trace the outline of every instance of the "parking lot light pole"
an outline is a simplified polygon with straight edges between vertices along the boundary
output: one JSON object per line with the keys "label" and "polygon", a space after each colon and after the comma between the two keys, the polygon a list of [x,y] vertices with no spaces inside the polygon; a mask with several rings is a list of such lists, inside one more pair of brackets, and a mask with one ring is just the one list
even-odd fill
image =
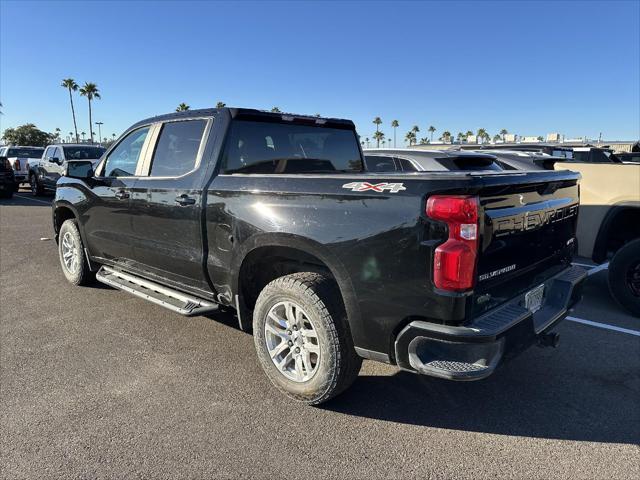
{"label": "parking lot light pole", "polygon": [[99,133],[98,143],[100,144],[102,143],[101,130],[101,125],[104,123],[102,122],[95,122],[96,125],[98,125]]}

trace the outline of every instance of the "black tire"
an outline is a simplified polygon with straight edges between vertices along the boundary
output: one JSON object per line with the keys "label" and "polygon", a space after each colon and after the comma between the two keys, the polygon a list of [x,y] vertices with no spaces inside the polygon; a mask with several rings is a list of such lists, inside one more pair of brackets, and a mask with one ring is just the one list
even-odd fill
{"label": "black tire", "polygon": [[[615,254],[609,265],[609,286],[611,294],[616,301],[622,306],[631,312],[635,317],[640,317],[640,287],[638,284],[640,273],[640,238],[627,243],[620,249]],[[635,282],[631,278],[635,274]]]}
{"label": "black tire", "polygon": [[43,195],[44,191],[44,190],[38,179],[37,175],[33,174],[32,173],[29,177],[29,182],[31,190],[32,195],[35,196],[39,196]]}
{"label": "black tire", "polygon": [[[75,285],[81,286],[90,284],[94,280],[95,276],[90,270],[84,251],[82,239],[75,219],[67,219],[62,225],[59,232],[59,237],[58,246],[60,263],[64,274],[68,281]],[[72,264],[74,268],[69,268],[65,262],[63,250],[65,247],[66,242],[71,242],[76,250],[76,263]]]}
{"label": "black tire", "polygon": [[[356,354],[348,327],[345,310],[342,304],[340,293],[334,281],[318,273],[304,272],[281,277],[269,283],[262,291],[257,300],[253,315],[253,327],[255,346],[260,363],[267,376],[276,388],[291,398],[312,405],[316,405],[325,402],[339,394],[349,387],[357,377],[363,359]],[[304,382],[297,382],[286,377],[276,366],[270,356],[265,335],[265,324],[271,308],[281,302],[292,302],[299,305],[312,322],[317,335],[317,342],[321,352],[312,377]]]}
{"label": "black tire", "polygon": [[13,188],[7,188],[9,189],[5,189],[0,196],[2,198],[10,199],[13,197],[14,193],[14,192]]}

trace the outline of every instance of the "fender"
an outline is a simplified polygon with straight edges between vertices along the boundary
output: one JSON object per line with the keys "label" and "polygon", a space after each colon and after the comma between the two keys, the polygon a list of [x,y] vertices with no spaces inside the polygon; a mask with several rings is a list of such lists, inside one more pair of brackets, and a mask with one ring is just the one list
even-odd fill
{"label": "fender", "polygon": [[620,204],[612,206],[606,214],[600,226],[594,245],[592,256],[592,260],[597,263],[603,263],[606,259],[607,252],[606,250],[609,233],[613,223],[618,215],[630,210],[637,211],[640,215],[640,203],[633,202],[628,204]]}
{"label": "fender", "polygon": [[[254,235],[238,246],[231,265],[231,283],[233,296],[238,300],[239,313],[240,317],[249,313],[240,294],[239,276],[243,262],[249,253],[258,248],[267,247],[285,247],[297,249],[313,255],[325,264],[338,284],[344,303],[354,343],[358,345],[355,333],[361,329],[361,316],[354,289],[349,275],[345,267],[335,255],[325,246],[311,239],[292,234],[280,233],[266,233]],[[247,319],[241,319],[241,323],[247,323]]]}

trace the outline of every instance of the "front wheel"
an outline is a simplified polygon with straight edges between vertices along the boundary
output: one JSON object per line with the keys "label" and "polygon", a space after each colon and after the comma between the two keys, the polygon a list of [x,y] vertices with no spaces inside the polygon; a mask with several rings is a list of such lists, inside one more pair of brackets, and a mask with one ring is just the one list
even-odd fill
{"label": "front wheel", "polygon": [[627,309],[635,316],[640,317],[640,238],[627,243],[619,250],[615,254],[609,265],[609,286],[612,295],[618,303]]}
{"label": "front wheel", "polygon": [[29,176],[29,182],[32,195],[37,196],[38,196],[42,195],[44,190],[38,179],[37,175],[33,174]]}
{"label": "front wheel", "polygon": [[93,276],[84,253],[84,249],[77,223],[75,219],[68,219],[62,225],[59,232],[59,257],[62,269],[65,276],[70,283],[81,286],[89,284],[92,280]]}
{"label": "front wheel", "polygon": [[268,284],[259,295],[254,311],[253,320],[254,341],[260,363],[266,374],[275,387],[293,399],[312,405],[320,404],[336,396],[350,386],[358,375],[362,360],[355,351],[347,324],[346,315],[337,286],[331,279],[317,273],[305,272],[280,277]]}

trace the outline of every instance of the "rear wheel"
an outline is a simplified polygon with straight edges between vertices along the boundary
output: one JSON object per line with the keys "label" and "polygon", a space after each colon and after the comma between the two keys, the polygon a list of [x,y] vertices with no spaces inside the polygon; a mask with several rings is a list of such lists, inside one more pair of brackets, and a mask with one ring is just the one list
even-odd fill
{"label": "rear wheel", "polygon": [[38,179],[37,175],[33,174],[32,173],[29,177],[29,182],[31,190],[31,193],[35,196],[39,196],[43,194],[44,190]]}
{"label": "rear wheel", "polygon": [[75,285],[87,285],[93,280],[93,276],[84,253],[84,248],[77,224],[76,219],[68,219],[62,224],[59,234],[59,257],[62,269],[65,276],[69,282]]}
{"label": "rear wheel", "polygon": [[334,397],[349,387],[358,375],[362,360],[355,352],[338,289],[332,280],[320,274],[307,272],[288,275],[274,280],[263,289],[256,303],[253,318],[254,339],[258,357],[266,374],[275,387],[293,399],[309,404],[320,404]]}
{"label": "rear wheel", "polygon": [[627,309],[635,316],[640,317],[640,239],[636,239],[626,244],[620,249],[615,254],[609,265],[609,286],[612,295],[618,303]]}

